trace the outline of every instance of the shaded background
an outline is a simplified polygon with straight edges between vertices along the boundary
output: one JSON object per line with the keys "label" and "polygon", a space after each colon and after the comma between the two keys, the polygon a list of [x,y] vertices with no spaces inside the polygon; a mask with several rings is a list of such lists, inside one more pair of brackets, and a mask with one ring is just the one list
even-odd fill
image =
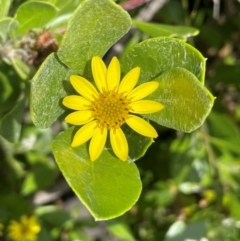
{"label": "shaded background", "polygon": [[[42,228],[38,240],[80,240],[93,241],[97,240],[112,241],[124,240],[165,241],[197,240],[206,241],[240,241],[240,197],[239,193],[240,171],[240,92],[240,3],[236,0],[213,1],[209,0],[150,0],[133,0],[129,1],[117,1],[135,19],[164,24],[193,26],[201,32],[195,37],[189,38],[188,42],[197,48],[207,59],[206,85],[216,98],[212,112],[202,127],[190,134],[185,134],[154,124],[160,136],[148,150],[145,156],[136,162],[140,172],[143,184],[143,190],[138,202],[128,213],[114,220],[96,223],[66,183],[58,169],[51,153],[51,141],[64,126],[59,120],[49,129],[41,130],[33,126],[30,118],[28,105],[21,98],[22,90],[28,89],[28,81],[48,54],[56,50],[66,28],[62,26],[50,31],[31,31],[18,41],[1,38],[0,53],[0,119],[4,122],[3,116],[10,111],[14,128],[10,129],[1,128],[0,147],[0,222],[6,226],[11,219],[18,219],[23,214],[33,213],[37,215]],[[134,27],[131,31],[109,50],[105,57],[107,64],[114,54],[120,57],[135,44],[150,37]],[[62,6],[61,15],[71,14],[80,2],[76,0]],[[11,4],[10,15],[12,16],[20,5],[26,1],[16,0]],[[0,239],[5,240],[5,230],[3,229]],[[17,63],[16,56],[23,61]]]}

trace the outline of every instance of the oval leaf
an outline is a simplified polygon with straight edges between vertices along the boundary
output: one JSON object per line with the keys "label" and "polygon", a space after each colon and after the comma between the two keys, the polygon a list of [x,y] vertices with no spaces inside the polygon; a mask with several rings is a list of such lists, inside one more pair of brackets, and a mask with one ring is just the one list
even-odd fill
{"label": "oval leaf", "polygon": [[0,41],[4,41],[2,42],[6,41],[8,32],[9,30],[10,25],[14,19],[12,18],[5,18],[1,20],[0,21]]}
{"label": "oval leaf", "polygon": [[18,9],[16,13],[16,20],[19,21],[19,27],[18,32],[19,34],[23,34],[27,32],[29,30],[35,28],[44,28],[46,24],[50,22],[57,14],[57,10],[54,6],[49,3],[37,1],[30,1],[32,2],[27,2],[21,5]]}
{"label": "oval leaf", "polygon": [[68,70],[57,58],[55,54],[50,54],[41,66],[38,71],[35,75],[31,82],[31,90],[30,103],[31,115],[33,122],[37,127],[42,128],[48,128],[64,111],[64,109],[61,102],[63,97],[67,96],[67,89],[69,85],[69,74]]}
{"label": "oval leaf", "polygon": [[12,70],[12,66],[10,66],[2,62],[0,65],[0,69],[5,71],[4,72],[4,73],[0,71],[0,88],[1,92],[0,103],[0,118],[12,109],[16,103],[20,96],[22,92],[22,90],[20,86],[22,84],[20,79],[16,72]]}
{"label": "oval leaf", "polygon": [[200,52],[190,45],[181,40],[165,37],[160,37],[146,40],[136,45],[124,56],[122,62],[122,71],[126,73],[138,65],[141,69],[141,73],[139,83],[154,79],[158,76],[171,69],[175,67],[181,67],[186,69],[193,73],[202,83],[204,83],[205,69],[206,59],[202,56]]}
{"label": "oval leaf", "polygon": [[0,19],[2,19],[7,16],[12,3],[12,0],[1,0],[0,3]]}
{"label": "oval leaf", "polygon": [[[90,71],[90,60],[95,55],[102,57],[110,47],[128,31],[131,25],[131,20],[128,14],[119,6],[110,0],[88,0],[83,2],[75,12],[69,22],[68,28],[65,34],[58,52],[59,59],[71,68],[79,71],[79,74],[89,77]],[[88,61],[88,65],[86,65]]]}
{"label": "oval leaf", "polygon": [[146,116],[147,118],[156,122],[161,125],[181,131],[186,132],[191,132],[198,128],[203,123],[210,111],[213,105],[214,99],[212,95],[198,80],[192,73],[185,69],[181,68],[174,68],[158,77],[159,87],[148,99],[158,101],[164,105],[164,109],[162,111],[152,114]]}
{"label": "oval leaf", "polygon": [[141,182],[138,170],[135,164],[131,162],[122,162],[114,156],[107,150],[104,150],[100,157],[94,162],[90,161],[87,144],[85,144],[73,149],[70,145],[73,133],[73,128],[71,128],[66,131],[59,134],[53,142],[53,153],[57,163],[68,183],[76,194],[89,210],[96,220],[104,220],[114,218],[121,215],[130,209],[138,199],[141,192]]}
{"label": "oval leaf", "polygon": [[198,29],[186,26],[179,26],[181,25],[175,26],[165,24],[149,23],[139,21],[135,21],[134,19],[133,23],[136,27],[145,33],[152,37],[158,37],[169,36],[173,37],[175,36],[179,37],[186,38],[193,36],[195,36],[199,34],[199,30]]}
{"label": "oval leaf", "polygon": [[25,80],[29,79],[31,72],[31,67],[30,69],[29,65],[25,64],[24,61],[23,61],[19,58],[12,58],[12,63],[15,70],[18,74],[21,79]]}

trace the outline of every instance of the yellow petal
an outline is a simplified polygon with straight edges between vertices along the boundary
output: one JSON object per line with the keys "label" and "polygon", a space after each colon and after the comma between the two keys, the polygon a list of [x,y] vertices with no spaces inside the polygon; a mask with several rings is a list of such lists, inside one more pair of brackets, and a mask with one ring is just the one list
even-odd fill
{"label": "yellow petal", "polygon": [[165,107],[160,103],[155,101],[149,100],[141,100],[134,102],[130,105],[132,109],[130,112],[141,114],[148,114],[152,113],[157,112],[163,109]]}
{"label": "yellow petal", "polygon": [[36,233],[40,232],[41,228],[39,225],[32,225],[31,227],[31,231],[34,233]]}
{"label": "yellow petal", "polygon": [[37,235],[34,233],[30,233],[32,232],[28,233],[27,233],[23,240],[36,241],[37,241]]}
{"label": "yellow petal", "polygon": [[93,135],[97,129],[96,130],[97,121],[93,121],[83,126],[78,130],[74,136],[74,138],[71,145],[73,147],[79,146],[88,141]]}
{"label": "yellow petal", "polygon": [[75,90],[81,95],[87,99],[91,101],[94,101],[95,98],[98,97],[98,93],[96,89],[89,81],[84,78],[80,76],[74,75],[73,74],[70,78],[70,81]]}
{"label": "yellow petal", "polygon": [[28,224],[30,228],[32,233],[35,234],[39,232],[40,232],[41,228],[38,224],[36,216],[33,215],[29,217],[29,224]]}
{"label": "yellow petal", "polygon": [[26,226],[28,225],[28,219],[27,215],[22,215],[20,219],[21,223]]}
{"label": "yellow petal", "polygon": [[123,93],[124,91],[124,96],[126,96],[135,86],[136,85],[140,75],[140,67],[135,67],[125,75],[120,84],[118,91],[119,93]]}
{"label": "yellow petal", "polygon": [[92,67],[92,71],[95,83],[98,88],[100,92],[103,92],[103,90],[107,90],[107,84],[106,80],[107,74],[107,69],[105,65],[105,64],[100,57],[96,56],[95,55],[92,59],[91,65]]}
{"label": "yellow petal", "polygon": [[115,88],[117,89],[119,85],[120,79],[120,65],[118,59],[115,57],[113,57],[108,67],[107,72],[107,83],[108,89],[109,91],[114,89]]}
{"label": "yellow petal", "polygon": [[68,115],[65,119],[66,122],[73,125],[82,125],[87,123],[91,121],[92,119],[93,121],[92,113],[93,112],[89,110],[86,110],[82,111],[76,111]]}
{"label": "yellow petal", "polygon": [[156,131],[151,124],[150,124],[142,118],[133,115],[129,115],[129,117],[126,121],[126,122],[133,130],[142,135],[148,137],[156,138],[158,135]]}
{"label": "yellow petal", "polygon": [[92,138],[90,142],[89,151],[91,161],[95,161],[100,155],[102,152],[106,142],[107,133],[107,129],[106,128],[102,129],[98,128],[97,129]]}
{"label": "yellow petal", "polygon": [[19,225],[20,224],[16,221],[12,220],[10,223],[9,227],[7,228],[11,229],[14,228],[14,227]]}
{"label": "yellow petal", "polygon": [[121,129],[122,128],[117,128],[119,129],[111,129],[110,132],[110,139],[111,145],[113,149],[113,150],[117,157],[123,161],[126,161],[128,156],[128,144],[125,135]]}
{"label": "yellow petal", "polygon": [[68,96],[64,98],[62,104],[63,102],[63,105],[71,109],[76,110],[85,110],[89,109],[89,107],[92,103],[92,102],[81,96],[73,95],[69,96]]}
{"label": "yellow petal", "polygon": [[149,95],[157,89],[159,85],[159,83],[155,81],[151,81],[151,82],[144,83],[138,86],[130,92],[127,96],[128,99],[131,99],[131,101],[136,101],[142,99],[147,96]]}
{"label": "yellow petal", "polygon": [[33,215],[28,217],[28,221],[30,226],[39,226],[37,224],[37,220],[36,216]]}

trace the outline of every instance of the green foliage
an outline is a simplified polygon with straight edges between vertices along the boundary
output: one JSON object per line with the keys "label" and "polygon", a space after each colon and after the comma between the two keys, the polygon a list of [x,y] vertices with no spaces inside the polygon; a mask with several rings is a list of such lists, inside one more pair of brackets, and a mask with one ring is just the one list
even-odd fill
{"label": "green foliage", "polygon": [[[81,75],[89,77],[90,73],[90,61],[93,56],[98,56],[102,57],[111,46],[128,31],[131,25],[131,20],[127,13],[120,8],[120,7],[108,0],[101,0],[97,1],[89,0],[82,3],[72,16],[69,22],[67,31],[64,35],[59,51],[58,55],[61,61],[69,67],[77,71]],[[96,21],[89,21],[89,19],[93,19],[97,16]]]}
{"label": "green foliage", "polygon": [[69,184],[79,197],[81,200],[88,208],[96,220],[101,220],[113,218],[126,212],[132,206],[133,206],[139,197],[141,190],[141,183],[137,167],[133,162],[125,163],[118,160],[113,154],[106,150],[104,150],[100,158],[95,162],[91,162],[89,157],[87,145],[82,145],[76,148],[72,148],[70,145],[73,132],[73,128],[62,133],[53,141],[53,152],[60,169],[62,170],[64,176]]}
{"label": "green foliage", "polygon": [[[7,70],[5,73],[1,72],[0,73],[0,86],[3,93],[2,94],[0,98],[0,112],[1,116],[4,115],[5,112],[12,108],[17,103],[15,103],[19,95],[20,90],[19,89],[19,79],[16,73],[9,76]],[[4,69],[8,70],[6,65],[1,65],[1,68]]]}
{"label": "green foliage", "polygon": [[[38,127],[47,128],[64,112],[61,102],[62,98],[67,95],[67,87],[70,74],[74,71],[87,78],[91,78],[90,59],[96,55],[101,56],[130,28],[130,19],[126,12],[110,1],[104,0],[97,4],[91,0],[82,3],[72,16],[58,52],[49,56],[35,75],[31,83],[31,110],[33,121]],[[210,94],[197,79],[204,81],[205,65],[205,60],[198,51],[189,45],[179,40],[168,38],[156,38],[137,45],[123,58],[123,72],[127,73],[132,67],[140,66],[142,72],[140,82],[155,79],[160,82],[160,87],[151,98],[164,104],[166,111],[150,115],[150,119],[158,123],[181,131],[190,132],[199,127],[203,122],[210,111],[213,104],[213,98]],[[76,188],[81,183],[85,183],[84,179],[79,181],[73,177],[75,174],[68,170],[67,166],[63,165],[64,160],[76,158],[89,162],[89,157],[78,152],[70,156],[61,154],[61,160],[57,154],[63,147],[55,145],[53,152],[61,170],[73,189],[89,209],[96,219],[108,219],[119,215],[128,209],[136,202],[140,189],[138,188],[135,195],[130,191],[128,195],[129,202],[124,201],[122,194],[112,194],[113,198],[120,201],[112,209],[104,210],[104,206],[113,206],[105,203],[99,206],[93,199],[96,194],[98,200],[104,199],[107,194],[99,192],[95,188],[85,189]],[[142,138],[143,142],[138,138],[127,135],[131,147],[130,157],[134,160],[140,157],[151,143],[148,138]],[[113,157],[109,148],[109,155],[102,154],[97,163],[101,160],[112,163]],[[115,190],[122,189],[123,176],[120,182],[114,183]],[[94,173],[94,178],[102,179],[102,171]],[[75,172],[82,172],[82,166],[74,165]],[[96,22],[87,21],[92,18],[98,13],[98,18]],[[131,157],[132,153],[137,153],[141,144],[140,154]],[[127,166],[123,164],[123,173],[128,172]],[[70,135],[67,131],[63,139]],[[65,149],[72,142],[70,137],[69,142]],[[185,68],[189,70],[194,74],[190,74]],[[129,185],[135,181],[129,180]],[[184,93],[187,89],[189,96]],[[73,154],[75,149],[70,149]],[[95,162],[91,168],[95,168]],[[110,182],[111,178],[104,182]],[[166,59],[167,55],[172,57]],[[108,172],[111,173],[111,166]],[[183,69],[173,67],[183,67]],[[178,103],[182,103],[180,108]],[[90,200],[85,198],[90,196]],[[119,205],[124,202],[124,206]],[[68,65],[67,69],[64,64]],[[115,28],[112,26],[120,26]]]}
{"label": "green foliage", "polygon": [[0,20],[6,17],[8,14],[10,6],[11,6],[12,0],[2,0],[0,3]]}
{"label": "green foliage", "polygon": [[184,26],[175,26],[163,24],[149,23],[137,21],[136,22],[134,19],[133,24],[142,31],[147,34],[151,37],[157,37],[166,36],[183,38],[187,38],[193,36],[195,36],[199,34],[199,30],[195,28]]}
{"label": "green foliage", "polygon": [[190,239],[195,240],[199,240],[204,235],[205,231],[205,222],[203,221],[198,222],[193,224],[187,225],[182,221],[176,221],[169,229],[164,240],[165,241],[174,241]]}
{"label": "green foliage", "polygon": [[108,224],[108,228],[110,232],[114,234],[116,236],[124,240],[134,241],[135,240],[133,234],[131,232],[129,227],[126,222],[118,220],[112,220],[107,223]]}
{"label": "green foliage", "polygon": [[[22,34],[26,33],[29,29],[36,28],[42,28],[54,18],[57,14],[57,10],[52,4],[44,2],[38,1],[31,1],[24,4],[23,4],[19,7],[16,13],[16,19],[19,23],[18,34]],[[28,14],[31,13],[31,15]]]}
{"label": "green foliage", "polygon": [[[0,178],[0,239],[6,240],[10,221],[19,221],[22,215],[35,215],[41,228],[36,240],[42,241],[77,240],[134,240],[153,241],[157,240],[172,241],[185,240],[236,241],[240,239],[239,230],[240,206],[239,185],[240,181],[239,146],[240,141],[239,46],[240,6],[239,1],[231,0],[221,9],[219,21],[212,18],[213,6],[205,1],[167,1],[148,22],[141,20],[144,15],[151,15],[151,2],[137,7],[132,5],[139,1],[85,0],[72,1],[58,0],[24,1],[0,0]],[[92,82],[91,58],[99,55],[107,65],[114,54],[119,56],[121,67],[121,80],[133,67],[140,66],[141,72],[137,85],[153,80],[159,82],[159,88],[147,98],[164,104],[163,111],[141,116],[151,123],[160,137],[155,139],[142,136],[123,124],[122,129],[127,139],[129,148],[128,161],[122,162],[114,154],[108,137],[104,150],[95,162],[89,161],[89,142],[75,148],[71,147],[73,136],[80,127],[69,128],[63,120],[69,112],[62,104],[63,97],[76,94],[69,82],[71,74],[80,75]],[[134,9],[125,12],[126,6]]]}
{"label": "green foliage", "polygon": [[158,90],[153,93],[150,98],[158,101],[164,104],[164,110],[160,112],[149,115],[149,118],[157,123],[180,131],[187,132],[191,132],[201,126],[211,110],[213,105],[214,99],[212,95],[198,80],[194,75],[185,69],[178,67],[179,68],[174,68],[166,72],[157,78],[158,83],[159,81],[159,86]]}
{"label": "green foliage", "polygon": [[61,227],[65,222],[69,220],[70,217],[69,216],[66,212],[59,207],[55,206],[41,206],[43,207],[38,207],[35,212],[40,218],[41,216],[42,221],[53,226],[54,227]]}
{"label": "green foliage", "polygon": [[3,42],[7,40],[7,35],[9,31],[10,26],[12,22],[13,20],[14,22],[13,18],[5,18],[1,20],[0,21],[0,41]]}
{"label": "green foliage", "polygon": [[[51,186],[54,181],[55,177],[55,170],[54,166],[46,162],[47,163],[38,163],[33,166],[33,170],[28,172],[22,185],[22,194],[24,195],[28,195],[39,190],[44,189],[50,186]],[[45,177],[48,176],[48,178]]]}
{"label": "green foliage", "polygon": [[22,115],[24,110],[25,104],[25,100],[24,98],[18,102],[15,107],[2,118],[0,128],[0,132],[2,136],[6,139],[11,142],[16,142],[18,141],[20,137],[21,125]]}
{"label": "green foliage", "polygon": [[169,70],[175,67],[181,67],[186,69],[191,72],[203,83],[205,79],[205,71],[206,59],[204,59],[200,52],[190,45],[181,40],[170,38],[152,38],[144,41],[134,46],[123,58],[122,63],[123,72],[126,73],[135,66],[139,66],[141,69],[140,83],[155,79],[160,75]]}
{"label": "green foliage", "polygon": [[48,57],[39,69],[35,75],[31,82],[31,94],[30,99],[31,103],[30,108],[31,106],[32,121],[33,119],[34,124],[40,128],[47,128],[65,111],[61,103],[62,98],[66,96],[69,88],[68,80],[70,75],[67,68],[60,62],[55,54],[48,55]]}

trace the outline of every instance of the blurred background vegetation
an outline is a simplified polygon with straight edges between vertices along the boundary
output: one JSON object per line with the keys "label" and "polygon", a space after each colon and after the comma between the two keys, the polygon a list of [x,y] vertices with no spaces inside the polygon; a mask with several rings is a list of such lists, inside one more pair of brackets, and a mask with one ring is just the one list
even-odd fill
{"label": "blurred background vegetation", "polygon": [[[191,26],[199,30],[199,35],[186,39],[189,43],[196,47],[207,59],[206,85],[216,97],[215,104],[211,113],[202,127],[190,134],[184,134],[155,124],[159,136],[148,150],[145,156],[136,162],[141,174],[143,189],[140,199],[131,210],[120,218],[104,222],[95,222],[91,216],[66,183],[54,161],[51,151],[51,142],[58,132],[64,128],[64,124],[59,120],[50,129],[40,130],[33,125],[30,117],[28,100],[29,90],[29,81],[46,57],[52,52],[56,51],[66,28],[67,21],[82,0],[44,0],[55,5],[59,10],[53,18],[43,20],[44,28],[37,24],[35,29],[29,29],[23,34],[15,31],[17,23],[12,18],[18,9],[27,0],[1,0],[0,7],[0,173],[0,240],[7,240],[8,228],[12,220],[19,221],[23,215],[35,215],[42,230],[37,234],[36,240],[43,241],[77,240],[90,241],[101,240],[105,241],[132,240],[155,241],[181,241],[185,240],[216,241],[240,241],[240,235],[240,34],[240,3],[236,0],[149,0],[117,1],[134,19],[162,24]],[[150,37],[146,31],[134,28],[109,50],[105,57],[107,63],[114,54],[120,57],[135,44]],[[31,13],[26,13],[29,18]]]}

